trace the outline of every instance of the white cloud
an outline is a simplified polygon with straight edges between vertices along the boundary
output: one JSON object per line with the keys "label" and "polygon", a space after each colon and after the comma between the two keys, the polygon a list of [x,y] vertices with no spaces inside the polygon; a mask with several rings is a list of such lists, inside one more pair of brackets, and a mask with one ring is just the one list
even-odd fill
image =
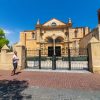
{"label": "white cloud", "polygon": [[10,43],[8,44],[13,45],[15,43],[19,41],[20,31],[22,30],[18,29],[14,29],[2,28],[4,31],[6,37],[9,41]]}
{"label": "white cloud", "polygon": [[11,30],[4,29],[4,32],[6,36],[13,34],[14,32]]}

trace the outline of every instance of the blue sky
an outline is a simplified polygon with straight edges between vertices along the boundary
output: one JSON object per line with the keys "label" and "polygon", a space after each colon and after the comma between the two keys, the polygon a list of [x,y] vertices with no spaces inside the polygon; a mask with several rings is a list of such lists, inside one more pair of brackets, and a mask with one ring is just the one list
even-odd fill
{"label": "blue sky", "polygon": [[96,27],[98,23],[97,16],[97,11],[100,7],[100,0],[0,0],[0,28],[2,28],[5,30],[7,38],[10,40],[10,44],[12,44],[18,41],[19,41],[19,37],[20,31],[29,30],[34,30],[35,28],[36,23],[39,18],[40,20],[40,22],[43,23],[51,19],[52,18],[56,18],[64,22],[67,22],[69,17],[70,19],[71,17],[73,24],[73,26],[87,26],[91,28],[92,29]]}

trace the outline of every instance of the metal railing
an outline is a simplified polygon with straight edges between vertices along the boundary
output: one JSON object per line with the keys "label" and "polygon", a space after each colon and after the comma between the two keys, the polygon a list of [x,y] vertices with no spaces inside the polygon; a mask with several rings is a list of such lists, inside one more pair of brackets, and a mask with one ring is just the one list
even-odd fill
{"label": "metal railing", "polygon": [[[26,59],[28,68],[29,67],[33,68],[44,69],[42,68],[49,69],[53,69],[51,70],[59,69],[63,69],[67,70],[65,69],[74,70],[88,70],[88,56],[87,49],[82,48],[78,49],[74,49],[70,48],[72,49],[65,49],[64,53],[65,52],[66,52],[65,55],[63,55],[62,57],[62,53],[61,54],[60,56],[57,56],[52,54],[52,56],[49,56],[48,53],[48,49],[45,49],[45,53],[41,50],[27,50],[27,54],[28,52]],[[57,50],[59,51],[59,52],[63,52],[61,51]]]}

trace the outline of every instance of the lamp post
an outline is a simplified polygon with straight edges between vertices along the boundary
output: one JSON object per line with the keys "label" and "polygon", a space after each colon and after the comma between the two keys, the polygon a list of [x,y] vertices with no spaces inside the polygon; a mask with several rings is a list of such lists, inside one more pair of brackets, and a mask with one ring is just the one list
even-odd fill
{"label": "lamp post", "polygon": [[71,57],[70,54],[71,56],[70,49],[69,41],[70,43],[69,38],[69,30],[68,32],[68,54],[69,66],[69,70],[71,70]]}
{"label": "lamp post", "polygon": [[53,52],[52,65],[52,70],[55,70],[56,68],[56,59],[55,46],[55,41],[56,37],[54,33],[52,37],[53,41]]}

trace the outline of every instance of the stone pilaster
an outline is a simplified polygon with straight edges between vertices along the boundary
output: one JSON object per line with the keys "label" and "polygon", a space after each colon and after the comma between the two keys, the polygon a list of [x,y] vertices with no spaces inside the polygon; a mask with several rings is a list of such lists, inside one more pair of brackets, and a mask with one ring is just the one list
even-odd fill
{"label": "stone pilaster", "polygon": [[18,44],[17,44],[14,49],[17,51],[18,57],[19,58],[18,67],[19,70],[24,69],[26,66],[26,61],[25,63],[26,59],[26,54],[24,53],[26,53],[25,49],[26,51],[25,46]]}
{"label": "stone pilaster", "polygon": [[88,45],[89,55],[89,70],[94,73],[100,73],[100,43],[97,39],[93,37],[91,41]]}

